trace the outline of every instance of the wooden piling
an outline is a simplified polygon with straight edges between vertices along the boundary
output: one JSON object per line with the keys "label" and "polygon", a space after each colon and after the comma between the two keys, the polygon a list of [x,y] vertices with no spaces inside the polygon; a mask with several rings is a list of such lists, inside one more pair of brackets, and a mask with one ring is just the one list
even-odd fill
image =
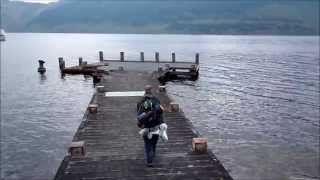
{"label": "wooden piling", "polygon": [[175,53],[173,51],[172,56],[172,61],[174,64],[176,60],[175,59]]}
{"label": "wooden piling", "polygon": [[159,62],[159,52],[156,52],[155,55],[155,61],[158,62]]}
{"label": "wooden piling", "polygon": [[124,59],[124,52],[120,52],[120,61],[122,61],[123,63]]}
{"label": "wooden piling", "polygon": [[103,55],[103,51],[99,51],[99,59],[101,63],[104,59]]}
{"label": "wooden piling", "polygon": [[144,59],[144,52],[140,52],[140,61],[142,61],[143,63]]}
{"label": "wooden piling", "polygon": [[97,113],[98,111],[98,105],[96,104],[89,104],[88,109],[90,113]]}
{"label": "wooden piling", "polygon": [[81,57],[79,57],[79,66],[81,66],[83,62],[83,58]]}
{"label": "wooden piling", "polygon": [[59,62],[59,66],[60,70],[63,70],[65,67],[65,62],[62,57],[60,57],[58,58]]}
{"label": "wooden piling", "polygon": [[199,53],[196,53],[195,58],[195,63],[198,64],[199,64]]}

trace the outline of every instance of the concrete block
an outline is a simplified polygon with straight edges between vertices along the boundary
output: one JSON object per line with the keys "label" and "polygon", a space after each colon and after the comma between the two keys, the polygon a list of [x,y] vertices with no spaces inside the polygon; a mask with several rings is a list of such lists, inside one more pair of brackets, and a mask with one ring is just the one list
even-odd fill
{"label": "concrete block", "polygon": [[192,141],[192,147],[194,152],[199,153],[207,153],[207,139],[205,138],[193,138]]}
{"label": "concrete block", "polygon": [[81,66],[83,62],[83,58],[81,57],[79,57],[78,63],[79,61],[79,66]]}
{"label": "concrete block", "polygon": [[166,86],[163,85],[163,86],[160,85],[158,86],[159,92],[165,92],[166,90]]}
{"label": "concrete block", "polygon": [[89,104],[88,109],[90,113],[97,113],[98,111],[98,105],[96,104]]}
{"label": "concrete block", "polygon": [[85,141],[75,141],[71,143],[69,147],[68,152],[71,157],[71,158],[84,157],[85,155]]}
{"label": "concrete block", "polygon": [[179,104],[171,102],[169,107],[171,112],[179,112],[180,111],[179,106]]}
{"label": "concrete block", "polygon": [[195,58],[195,63],[198,64],[199,64],[199,53],[196,53]]}

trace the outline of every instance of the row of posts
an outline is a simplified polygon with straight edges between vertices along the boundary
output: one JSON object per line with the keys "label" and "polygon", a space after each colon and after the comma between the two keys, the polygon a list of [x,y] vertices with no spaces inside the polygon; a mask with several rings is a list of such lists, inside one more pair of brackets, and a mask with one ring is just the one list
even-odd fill
{"label": "row of posts", "polygon": [[[160,62],[159,53],[160,52],[156,52],[155,55],[155,60],[156,62]],[[102,61],[104,60],[103,53],[103,51],[99,51],[99,60]],[[199,53],[196,53],[195,58],[195,63],[198,64],[199,64]],[[140,52],[140,61],[144,62],[143,61],[145,60],[144,56],[144,52]],[[175,63],[176,61],[176,57],[174,51],[171,55],[172,59],[172,62]],[[120,61],[124,61],[124,52],[120,52]]]}
{"label": "row of posts", "polygon": [[[59,57],[58,60],[59,60],[59,64],[60,70],[61,70],[65,69],[65,62],[63,58],[61,57]],[[87,61],[83,61],[83,58],[81,57],[79,57],[79,66],[86,65],[87,65]]]}

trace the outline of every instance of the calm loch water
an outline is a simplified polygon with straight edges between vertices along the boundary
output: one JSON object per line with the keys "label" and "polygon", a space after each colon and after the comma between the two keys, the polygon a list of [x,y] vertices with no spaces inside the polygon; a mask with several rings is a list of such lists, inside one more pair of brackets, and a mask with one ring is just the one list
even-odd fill
{"label": "calm loch water", "polygon": [[[269,36],[222,36],[200,35],[135,35],[61,34],[9,33],[5,42],[1,42],[1,179],[30,179],[39,180],[52,179],[81,120],[83,114],[93,92],[92,79],[81,76],[69,76],[61,78],[58,67],[58,57],[65,57],[67,66],[77,64],[77,58],[80,56],[90,63],[98,61],[98,51],[103,50],[106,58],[118,58],[120,51],[124,51],[128,59],[139,59],[139,51],[145,51],[145,59],[153,59],[156,51],[160,52],[160,59],[170,59],[171,50],[175,52],[177,61],[182,60],[193,61],[194,53],[199,52],[201,64],[199,81],[169,82],[169,93],[182,107],[186,115],[201,134],[209,139],[209,146],[235,179],[248,180],[264,179],[295,180],[320,178],[319,167],[319,48],[319,37]],[[37,73],[38,59],[46,60],[47,73],[43,76]]]}

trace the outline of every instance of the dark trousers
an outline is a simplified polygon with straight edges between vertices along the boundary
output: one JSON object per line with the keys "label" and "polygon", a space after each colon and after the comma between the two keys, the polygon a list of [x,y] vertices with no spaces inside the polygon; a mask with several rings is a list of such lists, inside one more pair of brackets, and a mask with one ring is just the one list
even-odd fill
{"label": "dark trousers", "polygon": [[151,139],[147,139],[149,138],[145,135],[143,137],[145,145],[145,158],[147,162],[148,163],[152,163],[154,156],[155,158],[156,150],[156,146],[158,141],[159,135],[153,135]]}

